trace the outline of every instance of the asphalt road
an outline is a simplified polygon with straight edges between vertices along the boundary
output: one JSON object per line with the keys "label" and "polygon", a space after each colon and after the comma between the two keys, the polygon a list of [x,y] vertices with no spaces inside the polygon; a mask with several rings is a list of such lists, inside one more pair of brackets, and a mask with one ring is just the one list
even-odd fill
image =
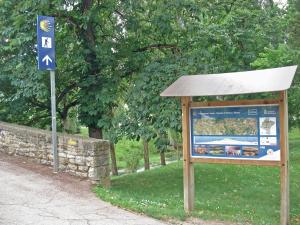
{"label": "asphalt road", "polygon": [[88,181],[73,177],[66,174],[60,174],[56,175],[52,173],[51,168],[26,162],[21,158],[9,157],[0,153],[0,224],[3,225],[103,225],[160,225],[164,223],[154,219],[132,213],[113,206],[96,198],[94,194],[90,190],[91,187]]}

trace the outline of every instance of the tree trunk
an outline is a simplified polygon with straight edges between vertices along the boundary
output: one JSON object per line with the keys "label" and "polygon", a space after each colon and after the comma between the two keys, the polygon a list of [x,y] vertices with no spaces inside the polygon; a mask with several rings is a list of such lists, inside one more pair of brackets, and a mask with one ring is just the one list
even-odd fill
{"label": "tree trunk", "polygon": [[111,167],[112,175],[118,176],[116,175],[118,175],[118,171],[116,159],[115,148],[114,142],[113,144],[111,141],[110,145],[110,149],[111,163]]}
{"label": "tree trunk", "polygon": [[67,117],[65,118],[62,117],[61,119],[62,123],[62,131],[63,133],[67,133],[68,127],[68,121]]}
{"label": "tree trunk", "polygon": [[95,127],[91,126],[89,126],[88,129],[89,133],[89,137],[98,139],[102,139],[103,138],[102,129],[100,128]]}
{"label": "tree trunk", "polygon": [[166,165],[165,154],[164,152],[160,152],[160,157],[161,165],[164,166]]}
{"label": "tree trunk", "polygon": [[149,156],[149,150],[148,141],[144,140],[143,139],[144,153],[144,168],[145,170],[149,170],[150,169]]}

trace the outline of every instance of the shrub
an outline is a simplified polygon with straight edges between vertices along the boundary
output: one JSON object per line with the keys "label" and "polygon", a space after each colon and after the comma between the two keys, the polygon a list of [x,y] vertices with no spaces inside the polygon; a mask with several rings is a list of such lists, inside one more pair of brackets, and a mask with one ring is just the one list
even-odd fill
{"label": "shrub", "polygon": [[124,162],[125,160],[127,170],[132,173],[137,171],[138,167],[139,167],[140,157],[137,155],[135,149],[133,152],[132,150],[130,151],[129,152],[124,159]]}
{"label": "shrub", "polygon": [[127,139],[126,144],[122,145],[122,155],[120,158],[120,160],[124,161],[126,165],[126,169],[131,173],[136,172],[139,166],[140,161],[143,156],[142,153],[142,149],[140,145],[135,141],[128,141]]}

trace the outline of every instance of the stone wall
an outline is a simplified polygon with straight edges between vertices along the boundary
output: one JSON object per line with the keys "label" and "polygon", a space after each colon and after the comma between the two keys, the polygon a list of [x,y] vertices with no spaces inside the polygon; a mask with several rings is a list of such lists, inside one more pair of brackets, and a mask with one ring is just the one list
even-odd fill
{"label": "stone wall", "polygon": [[[58,144],[59,166],[60,171],[64,171],[68,173],[76,176],[89,178],[94,183],[99,183],[105,186],[110,186],[109,171],[109,143],[108,141],[82,137],[73,135],[58,134]],[[39,129],[1,122],[0,123],[0,151],[12,155],[24,156],[34,161],[42,164],[53,165],[53,155],[51,149],[51,132]]]}

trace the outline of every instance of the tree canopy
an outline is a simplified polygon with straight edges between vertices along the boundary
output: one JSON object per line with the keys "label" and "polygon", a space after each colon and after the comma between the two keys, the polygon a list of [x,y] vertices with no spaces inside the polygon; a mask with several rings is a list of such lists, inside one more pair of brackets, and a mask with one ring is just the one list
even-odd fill
{"label": "tree canopy", "polygon": [[[181,130],[179,101],[175,99],[161,99],[158,94],[181,75],[229,72],[294,64],[299,62],[299,0],[293,0],[285,7],[280,7],[272,1],[256,0],[228,0],[222,1],[212,0],[206,1],[184,0],[169,1],[163,0],[148,1],[110,0],[54,1],[44,0],[37,3],[29,0],[19,1],[0,1],[0,39],[1,43],[0,54],[0,82],[5,85],[0,86],[0,119],[34,126],[45,127],[50,123],[50,90],[48,72],[37,71],[36,32],[36,15],[54,16],[56,23],[55,28],[57,68],[57,109],[61,129],[69,115],[79,119],[81,124],[89,127],[90,136],[101,138],[103,129],[108,137],[116,142],[120,136],[148,139],[163,137],[171,130],[177,132]],[[296,121],[300,116],[296,113],[299,103],[296,97],[300,92],[296,81],[290,96],[292,118]],[[299,121],[292,125],[299,126]]]}

